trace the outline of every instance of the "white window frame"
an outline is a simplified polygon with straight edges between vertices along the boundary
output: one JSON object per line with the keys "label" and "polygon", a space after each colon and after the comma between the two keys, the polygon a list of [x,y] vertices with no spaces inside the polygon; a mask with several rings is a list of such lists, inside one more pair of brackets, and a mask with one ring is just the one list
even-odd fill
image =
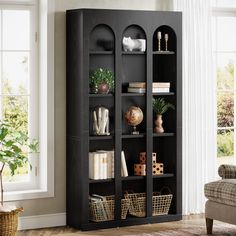
{"label": "white window frame", "polygon": [[21,188],[14,191],[5,191],[5,201],[11,201],[31,199],[41,198],[54,197],[54,8],[55,4],[54,0],[10,0],[4,1],[0,0],[0,4],[17,5],[20,7],[26,6],[28,7],[32,5],[38,4],[39,32],[37,37],[39,42],[38,61],[39,67],[38,71],[39,84],[38,82],[39,104],[39,137],[40,151],[38,161],[39,159],[39,167],[37,171],[39,176],[36,188],[25,190]]}
{"label": "white window frame", "polygon": [[[38,138],[39,131],[38,130],[39,125],[38,120],[39,113],[38,112],[39,108],[38,103],[38,72],[37,68],[38,62],[38,42],[35,38],[35,32],[38,32],[35,11],[35,6],[27,6],[13,5],[15,6],[9,5],[4,5],[0,4],[0,9],[5,10],[25,10],[29,11],[30,15],[30,55],[29,53],[30,61],[30,74],[29,79],[33,78],[34,82],[30,81],[29,84],[30,85],[29,89],[29,93],[30,99],[29,106],[30,114],[28,114],[28,118],[30,126],[29,129],[29,136],[33,138]],[[30,162],[33,169],[29,171],[29,175],[30,181],[16,182],[12,182],[4,183],[4,187],[5,191],[17,191],[21,190],[37,189],[38,185],[37,170],[39,166],[38,158],[38,154],[33,154],[34,156],[30,158]],[[1,23],[2,25],[2,20]]]}
{"label": "white window frame", "polygon": [[[236,75],[236,61],[235,59],[235,64],[234,69],[235,67],[234,82],[234,89],[232,90],[218,90],[216,87],[216,93],[220,91],[221,92],[233,92],[234,94],[234,126],[230,127],[218,127],[218,125],[217,124],[216,131],[216,136],[218,132],[218,130],[230,130],[234,131],[234,163],[236,163],[236,81],[235,83]],[[235,17],[236,19],[236,8],[229,8],[217,7],[213,7],[213,17]],[[236,51],[222,51],[215,49],[214,48],[213,53],[215,61],[215,70],[216,72],[217,62],[217,55],[221,53],[235,53],[236,55]],[[215,79],[217,75],[215,73]]]}

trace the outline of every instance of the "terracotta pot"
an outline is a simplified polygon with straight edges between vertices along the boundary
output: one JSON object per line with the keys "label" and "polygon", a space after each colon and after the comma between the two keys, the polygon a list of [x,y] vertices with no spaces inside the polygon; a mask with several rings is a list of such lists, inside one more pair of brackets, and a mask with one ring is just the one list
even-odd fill
{"label": "terracotta pot", "polygon": [[154,133],[163,133],[164,131],[163,127],[162,126],[163,120],[162,119],[162,115],[157,115],[156,118],[155,122],[154,122],[156,126],[154,129]]}

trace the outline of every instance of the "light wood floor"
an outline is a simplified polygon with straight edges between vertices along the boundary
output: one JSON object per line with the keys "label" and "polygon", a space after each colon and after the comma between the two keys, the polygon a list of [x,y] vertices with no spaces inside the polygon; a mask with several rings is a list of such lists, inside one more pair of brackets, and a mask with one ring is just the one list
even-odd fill
{"label": "light wood floor", "polygon": [[[18,232],[18,236],[48,236],[52,235],[71,236],[84,236],[82,235],[91,236],[96,236],[100,235],[107,236],[119,236],[138,235],[149,236],[151,232],[153,236],[154,235],[178,235],[182,236],[189,235],[206,235],[205,224],[205,220],[203,215],[192,215],[194,216],[183,217],[183,220],[174,222],[162,223],[154,224],[150,224],[135,226],[116,228],[82,232],[68,227],[60,227],[44,229],[21,231]],[[236,236],[236,226],[227,224],[220,222],[215,221],[214,224],[213,230],[217,236],[221,235],[225,235]]]}

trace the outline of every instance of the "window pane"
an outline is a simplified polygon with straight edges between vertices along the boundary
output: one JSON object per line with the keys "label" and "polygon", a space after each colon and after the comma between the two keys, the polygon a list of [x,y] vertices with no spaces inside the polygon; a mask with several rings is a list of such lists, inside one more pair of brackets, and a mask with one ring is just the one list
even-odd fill
{"label": "window pane", "polygon": [[3,55],[3,78],[2,93],[5,94],[27,94],[28,92],[29,70],[29,54],[25,52],[4,52]]}
{"label": "window pane", "polygon": [[21,131],[26,134],[28,134],[28,96],[3,96],[3,117],[10,118],[14,125],[16,130]]}
{"label": "window pane", "polygon": [[230,92],[218,92],[217,95],[217,121],[218,127],[230,127],[234,126],[234,93]]}
{"label": "window pane", "polygon": [[235,41],[236,43],[236,29],[235,24],[236,26],[236,18],[234,17],[218,17],[217,20],[217,24],[218,28],[216,37],[217,43],[217,50],[222,51],[236,51],[236,46]]}
{"label": "window pane", "polygon": [[27,164],[23,165],[25,166],[16,169],[14,176],[11,175],[11,172],[9,167],[7,166],[4,167],[3,176],[3,181],[6,182],[22,182],[29,181],[29,165]]}
{"label": "window pane", "polygon": [[218,53],[217,56],[217,89],[220,90],[224,90],[229,89],[233,90],[234,88],[234,71],[236,58],[236,54],[232,53]]}
{"label": "window pane", "polygon": [[23,10],[3,10],[2,13],[3,23],[2,21],[3,29],[3,50],[29,50],[30,48],[30,42],[29,38],[30,26],[29,22],[30,16],[29,11]]}
{"label": "window pane", "polygon": [[218,166],[222,164],[234,164],[234,131],[232,130],[218,130],[217,137],[217,164]]}
{"label": "window pane", "polygon": [[[26,96],[3,96],[3,117],[8,118],[10,118],[14,125],[16,130],[21,131],[26,134],[28,133],[28,97]],[[10,168],[6,166],[4,169],[4,173],[3,174],[4,178],[4,182],[17,182],[28,181],[29,179],[29,167],[28,163],[21,167],[16,169],[16,175],[12,176],[11,175]]]}
{"label": "window pane", "polygon": [[217,147],[218,145],[217,156],[220,157],[226,157],[233,156],[234,154],[234,131],[232,130],[218,130],[217,137]]}
{"label": "window pane", "polygon": [[217,0],[217,6],[219,7],[223,7],[228,8],[226,7],[231,7],[235,8],[236,6],[236,1],[234,0]]}

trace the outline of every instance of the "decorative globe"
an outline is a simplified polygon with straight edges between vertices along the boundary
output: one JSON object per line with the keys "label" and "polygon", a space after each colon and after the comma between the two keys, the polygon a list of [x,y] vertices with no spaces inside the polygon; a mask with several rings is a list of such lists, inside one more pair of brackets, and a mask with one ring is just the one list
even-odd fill
{"label": "decorative globe", "polygon": [[140,132],[136,131],[136,126],[140,124],[142,122],[143,118],[143,114],[142,110],[138,107],[134,106],[132,106],[125,112],[124,116],[126,120],[129,125],[133,126],[133,130],[132,134],[137,134]]}

